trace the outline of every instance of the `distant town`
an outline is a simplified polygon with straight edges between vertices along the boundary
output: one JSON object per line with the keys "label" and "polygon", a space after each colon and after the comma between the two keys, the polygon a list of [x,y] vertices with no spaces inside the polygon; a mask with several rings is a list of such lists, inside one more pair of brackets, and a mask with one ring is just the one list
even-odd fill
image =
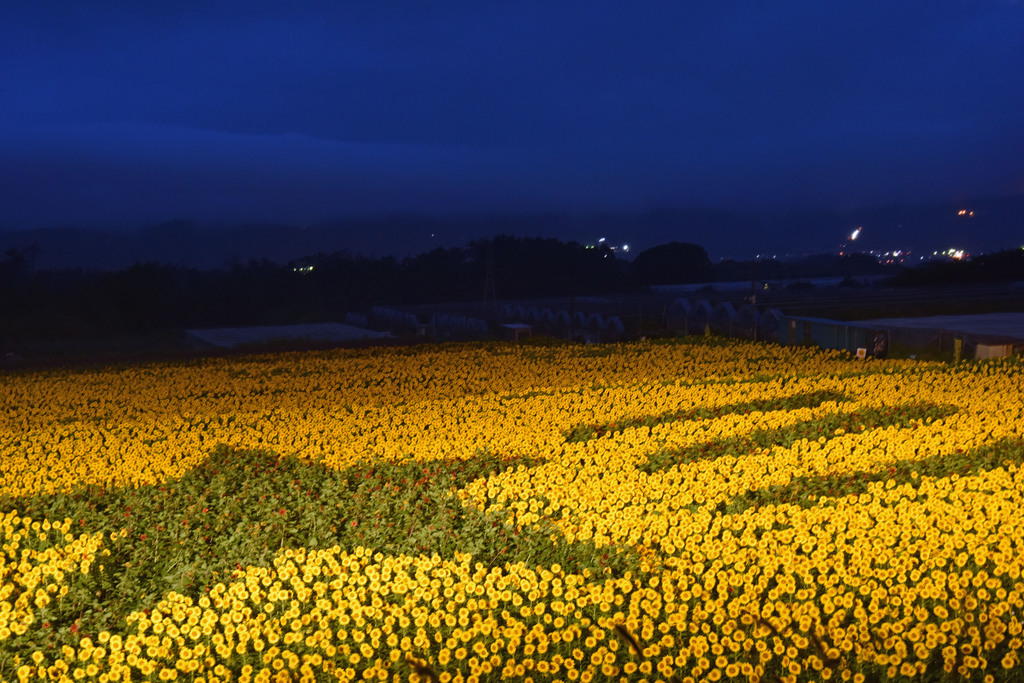
{"label": "distant town", "polygon": [[652,247],[672,242],[699,244],[713,262],[763,260],[793,261],[820,255],[869,254],[880,264],[909,266],[933,259],[968,259],[974,255],[1024,246],[1024,196],[1008,196],[926,205],[901,205],[853,210],[744,213],[715,209],[664,209],[635,212],[608,212],[588,214],[535,214],[397,215],[354,218],[312,225],[244,224],[206,224],[183,219],[129,230],[93,226],[19,230],[17,225],[0,224],[0,256],[14,250],[27,256],[31,267],[41,270],[115,271],[141,263],[156,263],[203,270],[222,269],[265,259],[281,265],[322,254],[346,253],[354,257],[408,259],[439,249],[459,249],[496,235],[551,239],[601,249],[623,262]]}

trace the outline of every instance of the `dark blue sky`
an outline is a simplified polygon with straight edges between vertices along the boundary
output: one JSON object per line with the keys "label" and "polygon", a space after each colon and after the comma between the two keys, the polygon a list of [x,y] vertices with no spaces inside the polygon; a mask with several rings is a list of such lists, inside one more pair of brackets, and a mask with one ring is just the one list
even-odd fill
{"label": "dark blue sky", "polygon": [[72,225],[126,227],[180,218],[310,224],[355,214],[418,212],[647,210],[654,207],[752,209],[847,209],[893,202],[950,200],[977,195],[1024,194],[1024,5],[1014,0],[803,2],[564,2],[557,0],[406,2],[56,2],[3,2],[0,18],[0,230]]}

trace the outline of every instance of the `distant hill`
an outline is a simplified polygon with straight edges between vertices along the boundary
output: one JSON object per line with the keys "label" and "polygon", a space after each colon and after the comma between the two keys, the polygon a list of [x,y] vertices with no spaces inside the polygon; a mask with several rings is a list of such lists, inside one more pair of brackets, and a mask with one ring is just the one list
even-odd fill
{"label": "distant hill", "polygon": [[217,226],[179,220],[131,231],[73,228],[0,231],[0,253],[33,245],[35,269],[117,270],[142,261],[209,269],[266,258],[279,264],[320,253],[343,252],[378,257],[391,255],[400,258],[425,253],[439,247],[461,247],[474,240],[502,234],[526,237],[550,237],[587,244],[605,236],[611,244],[631,244],[633,254],[656,245],[676,241],[702,245],[714,261],[726,258],[745,260],[760,255],[789,259],[819,253],[836,253],[855,227],[864,228],[853,248],[858,251],[910,251],[921,255],[953,247],[974,253],[1024,245],[1024,195],[922,205],[899,205],[843,211],[797,211],[786,213],[744,214],[716,209],[664,209],[642,212],[595,213],[584,217],[560,213],[444,216],[402,215],[344,220],[331,224],[299,227],[267,224]]}

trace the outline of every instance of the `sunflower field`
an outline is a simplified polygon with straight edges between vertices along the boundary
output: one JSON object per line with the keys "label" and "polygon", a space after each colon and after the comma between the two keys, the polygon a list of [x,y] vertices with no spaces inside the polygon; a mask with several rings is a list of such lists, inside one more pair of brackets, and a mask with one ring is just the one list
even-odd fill
{"label": "sunflower field", "polygon": [[1024,635],[1024,365],[1017,359],[953,365],[902,360],[858,360],[836,351],[703,339],[611,345],[475,344],[290,353],[120,367],[7,373],[0,380],[0,681],[132,681],[738,681],[1024,680]]}

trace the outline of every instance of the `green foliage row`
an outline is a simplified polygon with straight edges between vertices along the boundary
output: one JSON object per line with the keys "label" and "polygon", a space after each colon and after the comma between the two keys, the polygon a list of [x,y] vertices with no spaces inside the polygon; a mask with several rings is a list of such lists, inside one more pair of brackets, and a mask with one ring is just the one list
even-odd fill
{"label": "green foliage row", "polygon": [[681,464],[747,453],[755,450],[776,446],[787,448],[804,439],[810,440],[831,439],[844,432],[855,432],[884,427],[912,428],[929,420],[941,419],[958,411],[956,407],[925,403],[873,408],[863,408],[853,412],[841,412],[833,413],[811,420],[799,422],[772,429],[763,429],[730,438],[715,440],[680,449],[668,449],[652,454],[648,462],[641,465],[641,469],[649,473]]}
{"label": "green foliage row", "polygon": [[816,407],[827,401],[843,402],[850,399],[842,392],[819,391],[799,394],[781,399],[762,399],[709,408],[703,406],[653,415],[626,418],[615,422],[584,425],[580,425],[568,431],[565,436],[567,442],[583,442],[628,428],[651,427],[674,422],[711,419],[732,414],[741,414],[759,411],[786,410]]}
{"label": "green foliage row", "polygon": [[862,470],[848,473],[795,477],[787,484],[772,486],[748,492],[731,500],[724,509],[730,514],[736,514],[752,507],[787,503],[807,508],[824,505],[835,505],[840,498],[868,493],[872,484],[891,481],[897,485],[908,485],[917,490],[925,479],[971,476],[1003,467],[1024,465],[1024,439],[1008,438],[976,449],[970,452],[944,453],[917,460],[899,460],[888,463],[875,470]]}
{"label": "green foliage row", "polygon": [[[25,657],[34,650],[74,643],[84,635],[121,631],[127,614],[151,606],[170,590],[195,598],[228,579],[232,570],[250,565],[269,566],[276,552],[289,547],[366,547],[389,554],[436,554],[452,559],[456,552],[468,553],[492,567],[522,561],[534,565],[560,564],[570,570],[620,573],[636,564],[630,549],[599,549],[588,543],[569,545],[549,523],[533,528],[514,528],[496,511],[482,511],[462,505],[454,492],[473,480],[513,467],[537,464],[529,459],[512,460],[484,453],[467,460],[423,462],[410,461],[365,463],[343,470],[267,452],[233,450],[222,446],[182,477],[156,486],[133,488],[85,488],[59,495],[0,500],[0,513],[12,510],[34,519],[73,520],[74,533],[128,531],[108,546],[111,555],[92,565],[89,573],[70,576],[70,593],[37,612],[37,620],[46,626],[22,639],[17,648]],[[23,547],[33,547],[33,540],[26,539]]]}

